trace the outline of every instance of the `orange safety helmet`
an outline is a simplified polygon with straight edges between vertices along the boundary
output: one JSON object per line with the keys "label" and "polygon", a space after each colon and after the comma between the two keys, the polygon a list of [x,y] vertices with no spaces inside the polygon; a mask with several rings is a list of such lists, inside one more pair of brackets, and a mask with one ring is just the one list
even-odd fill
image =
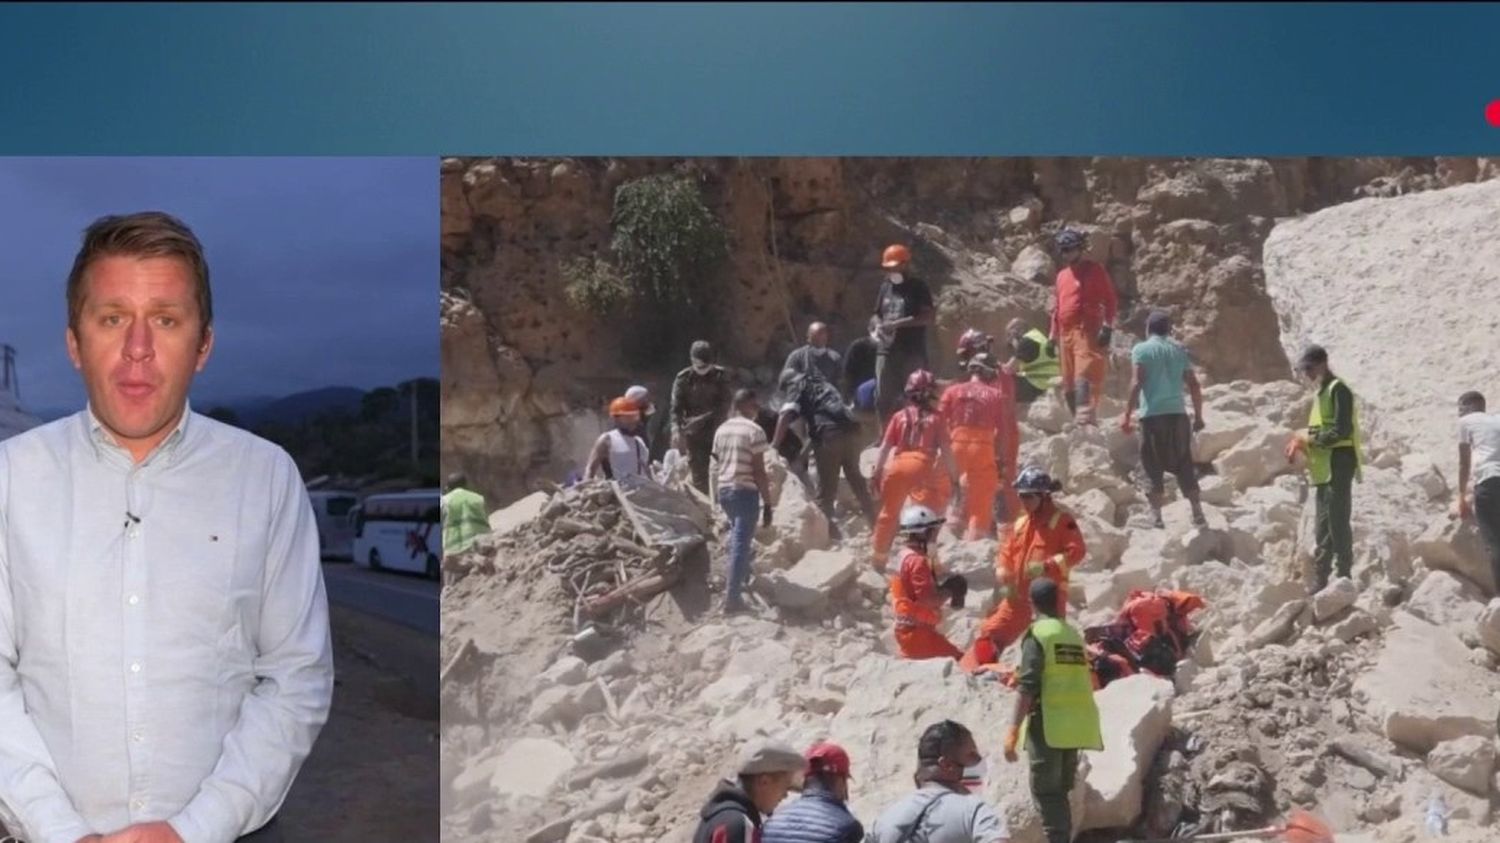
{"label": "orange safety helmet", "polygon": [[638,402],[630,398],[620,397],[611,401],[609,408],[609,415],[614,418],[627,417],[639,417],[640,413],[640,406]]}
{"label": "orange safety helmet", "polygon": [[893,244],[884,249],[881,264],[884,269],[896,269],[910,262],[911,256],[909,249],[905,246],[900,244]]}

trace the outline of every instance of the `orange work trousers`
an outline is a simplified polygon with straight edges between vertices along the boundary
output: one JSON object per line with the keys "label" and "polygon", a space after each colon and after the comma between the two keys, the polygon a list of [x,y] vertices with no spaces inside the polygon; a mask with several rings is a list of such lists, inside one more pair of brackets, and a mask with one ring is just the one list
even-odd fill
{"label": "orange work trousers", "polygon": [[990,535],[994,526],[994,501],[1002,481],[996,463],[997,458],[993,431],[976,428],[957,427],[952,432],[952,447],[964,494],[962,519],[967,528],[964,537],[971,541]]}
{"label": "orange work trousers", "polygon": [[1008,434],[1006,438],[1005,470],[1000,479],[1000,492],[1005,505],[1005,521],[1002,529],[1007,529],[1023,512],[1018,494],[1013,486],[1018,473],[1018,465],[1020,441],[1019,421],[1013,415],[1009,422]]}
{"label": "orange work trousers", "polygon": [[914,660],[944,658],[960,659],[965,654],[933,627],[922,625],[898,626],[894,630],[895,637],[901,657]]}
{"label": "orange work trousers", "polygon": [[1099,348],[1095,338],[1081,323],[1062,328],[1060,362],[1062,383],[1065,390],[1071,392],[1076,388],[1077,381],[1081,378],[1089,384],[1089,409],[1096,409],[1104,388],[1107,362],[1103,349]]}
{"label": "orange work trousers", "polygon": [[950,481],[946,474],[938,465],[934,457],[920,450],[912,450],[897,454],[887,462],[879,491],[880,507],[872,539],[872,552],[875,568],[884,572],[890,547],[898,529],[900,512],[909,496],[914,503],[928,507],[940,515],[944,512],[952,493]]}
{"label": "orange work trousers", "polygon": [[[1033,614],[1028,595],[1013,596],[1000,603],[982,624],[967,652],[962,655],[960,661],[963,668],[971,672],[982,665],[995,663],[1009,646],[1022,637],[1033,621]],[[1065,579],[1060,585],[1058,600],[1058,616],[1065,619],[1067,604],[1067,584]]]}

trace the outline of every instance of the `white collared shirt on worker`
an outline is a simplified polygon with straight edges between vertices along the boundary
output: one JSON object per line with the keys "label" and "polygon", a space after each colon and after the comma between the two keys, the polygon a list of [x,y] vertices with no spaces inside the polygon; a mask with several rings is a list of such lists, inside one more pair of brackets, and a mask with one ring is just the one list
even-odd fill
{"label": "white collared shirt on worker", "polygon": [[140,822],[169,821],[186,843],[228,843],[272,819],[328,716],[333,684],[331,641],[313,512],[297,467],[286,452],[271,443],[188,409],[170,437],[137,464],[87,410],[0,442],[0,801],[30,843],[73,843],[89,833],[109,833]]}

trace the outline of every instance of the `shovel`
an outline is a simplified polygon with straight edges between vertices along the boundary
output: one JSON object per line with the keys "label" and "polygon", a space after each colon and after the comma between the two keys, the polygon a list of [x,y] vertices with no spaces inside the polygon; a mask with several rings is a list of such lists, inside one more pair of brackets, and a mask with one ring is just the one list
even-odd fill
{"label": "shovel", "polygon": [[1209,843],[1213,841],[1227,841],[1245,838],[1267,838],[1278,837],[1285,843],[1336,843],[1333,833],[1326,824],[1308,812],[1298,810],[1292,812],[1284,825],[1242,831],[1208,834],[1191,835],[1182,837],[1146,840],[1142,839],[1123,840],[1118,843],[1184,843],[1189,840],[1198,843]]}

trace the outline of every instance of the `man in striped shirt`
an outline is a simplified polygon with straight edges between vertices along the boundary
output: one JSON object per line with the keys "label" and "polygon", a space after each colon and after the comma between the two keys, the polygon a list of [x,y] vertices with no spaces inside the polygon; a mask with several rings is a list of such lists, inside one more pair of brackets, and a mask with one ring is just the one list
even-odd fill
{"label": "man in striped shirt", "polygon": [[712,452],[718,466],[717,495],[719,503],[730,523],[728,546],[727,585],[724,609],[727,614],[744,610],[742,591],[749,575],[757,510],[761,513],[763,523],[769,525],[771,518],[771,504],[764,455],[769,446],[765,432],[755,420],[759,409],[759,403],[754,391],[740,388],[733,396],[734,415],[717,428],[713,438]]}

